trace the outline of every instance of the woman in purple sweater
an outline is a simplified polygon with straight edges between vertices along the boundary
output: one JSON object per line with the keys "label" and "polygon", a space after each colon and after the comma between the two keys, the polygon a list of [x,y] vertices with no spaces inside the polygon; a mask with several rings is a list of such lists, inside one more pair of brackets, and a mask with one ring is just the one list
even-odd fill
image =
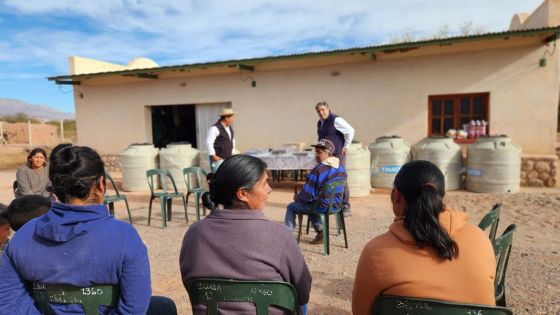
{"label": "woman in purple sweater", "polygon": [[[277,280],[291,283],[296,289],[299,304],[304,305],[308,302],[311,285],[311,276],[299,247],[290,231],[283,225],[266,219],[262,210],[271,190],[267,181],[266,164],[258,158],[246,155],[234,155],[223,162],[215,173],[208,176],[210,191],[202,196],[204,206],[213,211],[207,217],[193,224],[185,234],[180,255],[180,268],[184,284],[190,279],[204,277],[225,278],[241,280]],[[246,303],[220,303],[221,314],[255,314],[254,305]],[[193,314],[205,314],[205,305],[193,305]]]}

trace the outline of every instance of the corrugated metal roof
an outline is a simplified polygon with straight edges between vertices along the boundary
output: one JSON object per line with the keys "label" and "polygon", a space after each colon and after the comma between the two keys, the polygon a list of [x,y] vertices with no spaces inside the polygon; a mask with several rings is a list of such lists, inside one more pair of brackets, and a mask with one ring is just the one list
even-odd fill
{"label": "corrugated metal roof", "polygon": [[531,36],[546,34],[550,34],[550,40],[555,40],[560,38],[560,26],[533,29],[496,32],[492,32],[481,34],[449,37],[445,38],[396,43],[394,44],[388,44],[340,49],[324,51],[291,54],[272,56],[211,62],[187,64],[161,67],[137,69],[102,72],[74,75],[65,75],[52,77],[48,77],[48,80],[55,81],[79,81],[79,79],[84,79],[105,76],[149,74],[153,74],[159,72],[174,70],[217,67],[221,66],[252,65],[268,62],[272,62],[293,59],[309,58],[345,54],[386,52],[403,50],[425,46],[433,46],[457,43],[500,38]]}

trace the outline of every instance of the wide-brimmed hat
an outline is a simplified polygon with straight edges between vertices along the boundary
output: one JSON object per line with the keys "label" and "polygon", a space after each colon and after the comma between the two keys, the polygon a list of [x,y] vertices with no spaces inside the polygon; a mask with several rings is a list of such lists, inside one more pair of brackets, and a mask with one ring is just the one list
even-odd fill
{"label": "wide-brimmed hat", "polygon": [[219,115],[221,117],[225,117],[235,115],[235,111],[234,113],[233,109],[229,108],[224,108]]}
{"label": "wide-brimmed hat", "polygon": [[310,146],[314,147],[323,148],[328,150],[332,152],[334,152],[335,148],[334,143],[331,141],[327,139],[321,139],[317,142],[318,143]]}

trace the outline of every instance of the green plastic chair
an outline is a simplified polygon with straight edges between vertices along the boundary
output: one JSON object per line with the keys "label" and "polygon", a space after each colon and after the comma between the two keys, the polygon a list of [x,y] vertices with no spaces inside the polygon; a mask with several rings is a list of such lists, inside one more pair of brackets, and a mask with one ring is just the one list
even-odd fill
{"label": "green plastic chair", "polygon": [[382,295],[376,301],[373,308],[372,315],[513,315],[512,311],[504,307],[461,303],[421,298],[417,298]]}
{"label": "green plastic chair", "polygon": [[502,205],[501,203],[498,203],[493,206],[493,208],[483,217],[478,225],[482,230],[485,230],[490,227],[489,238],[492,242],[495,240],[496,233],[500,218],[500,214]]}
{"label": "green plastic chair", "polygon": [[[197,220],[200,220],[200,206],[199,201],[202,194],[207,191],[204,189],[203,182],[206,178],[207,174],[205,170],[199,167],[191,167],[183,169],[183,175],[187,188],[186,203],[188,208],[188,200],[190,195],[194,193]],[[204,214],[202,215],[206,215],[206,208],[202,206]],[[193,182],[191,176],[195,178],[196,182],[196,186]]]}
{"label": "green plastic chair", "polygon": [[93,285],[81,288],[68,285],[60,284],[29,283],[29,291],[35,303],[35,305],[42,314],[47,315],[55,314],[50,311],[49,303],[66,304],[82,304],[86,315],[95,315],[99,314],[98,310],[100,305],[111,307],[116,307],[120,293],[118,285]]}
{"label": "green plastic chair", "polygon": [[516,228],[516,224],[512,224],[508,226],[500,237],[494,240],[493,245],[494,250],[496,257],[497,266],[496,270],[495,283],[495,289],[496,305],[502,306],[506,306],[505,281],[507,267],[511,251],[513,238],[513,233]]}
{"label": "green plastic chair", "polygon": [[[151,193],[149,205],[148,222],[150,226],[152,206],[152,201],[156,198],[160,198],[160,204],[162,220],[162,227],[165,228],[169,219],[170,222],[172,215],[172,199],[177,198],[182,198],[184,208],[186,221],[188,224],[188,219],[185,199],[184,194],[178,191],[174,180],[170,173],[167,169],[151,169],[146,172],[149,187]],[[173,187],[173,191],[167,191],[164,184],[161,190],[157,189],[158,178],[160,178],[162,183],[165,176],[171,182]]]}
{"label": "green plastic chair", "polygon": [[118,201],[124,200],[128,214],[129,220],[132,225],[131,211],[130,213],[130,211],[126,195],[120,193],[113,179],[108,172],[105,172],[105,176],[110,182],[112,186],[115,191],[115,195],[110,195],[106,194],[104,197],[104,204],[108,206],[109,211],[110,215],[114,215],[114,203]]}
{"label": "green plastic chair", "polygon": [[[338,180],[327,184],[322,189],[319,195],[320,197],[314,202],[313,209],[317,209],[319,207],[321,199],[325,196],[329,196],[329,201],[327,211],[324,213],[315,212],[320,216],[323,223],[323,255],[330,255],[329,219],[330,214],[337,216],[337,231],[339,236],[341,228],[344,234],[345,248],[348,248],[348,244],[345,223],[341,205],[337,208],[335,208],[334,200],[335,194],[333,193],[338,188],[345,186],[345,180]],[[304,213],[299,212],[298,215],[298,223],[299,227],[297,241],[299,245],[302,232],[302,222]],[[307,234],[309,231],[309,220],[308,218],[307,227]]]}
{"label": "green plastic chair", "polygon": [[278,281],[244,280],[239,280],[215,278],[195,278],[187,281],[186,285],[191,305],[203,304],[207,305],[207,315],[218,315],[218,302],[253,302],[256,306],[256,314],[261,315],[268,314],[268,307],[272,305],[283,309],[293,314],[298,314],[298,308],[297,295],[295,289],[290,283]]}

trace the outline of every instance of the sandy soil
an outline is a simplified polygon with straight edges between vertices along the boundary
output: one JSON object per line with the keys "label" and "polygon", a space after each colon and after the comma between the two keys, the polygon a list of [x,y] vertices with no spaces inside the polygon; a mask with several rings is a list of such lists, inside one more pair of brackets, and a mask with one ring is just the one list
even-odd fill
{"label": "sandy soil", "polygon": [[[476,223],[497,202],[503,203],[499,234],[511,223],[517,224],[517,230],[514,236],[514,244],[507,275],[507,294],[508,304],[516,314],[560,314],[560,241],[556,238],[560,231],[560,216],[556,213],[560,207],[560,189],[536,189],[524,188],[520,193],[503,195],[489,194],[476,194],[462,191],[448,192],[446,202],[450,207],[465,211],[470,215],[471,222]],[[350,314],[351,304],[350,300],[355,268],[362,248],[368,240],[385,231],[392,220],[388,190],[378,190],[365,198],[352,198],[352,216],[347,219],[349,249],[345,249],[343,238],[331,231],[331,256],[322,256],[322,246],[308,244],[313,235],[304,236],[301,247],[313,276],[313,285],[309,307],[310,314]],[[147,209],[149,193],[128,193],[135,225],[148,247],[151,265],[153,294],[170,296],[177,304],[180,314],[191,314],[189,300],[181,281],[178,262],[178,257],[183,235],[188,227],[179,201],[174,204],[173,219],[166,229],[162,229],[159,213],[154,212],[151,226],[147,226]],[[272,220],[282,222],[286,205],[292,199],[293,183],[275,183],[264,213]],[[11,184],[15,176],[15,170],[0,172],[0,202],[7,203],[13,198]],[[123,204],[116,204],[116,218],[123,220],[128,220]],[[192,199],[189,205],[189,221],[195,221]]]}

